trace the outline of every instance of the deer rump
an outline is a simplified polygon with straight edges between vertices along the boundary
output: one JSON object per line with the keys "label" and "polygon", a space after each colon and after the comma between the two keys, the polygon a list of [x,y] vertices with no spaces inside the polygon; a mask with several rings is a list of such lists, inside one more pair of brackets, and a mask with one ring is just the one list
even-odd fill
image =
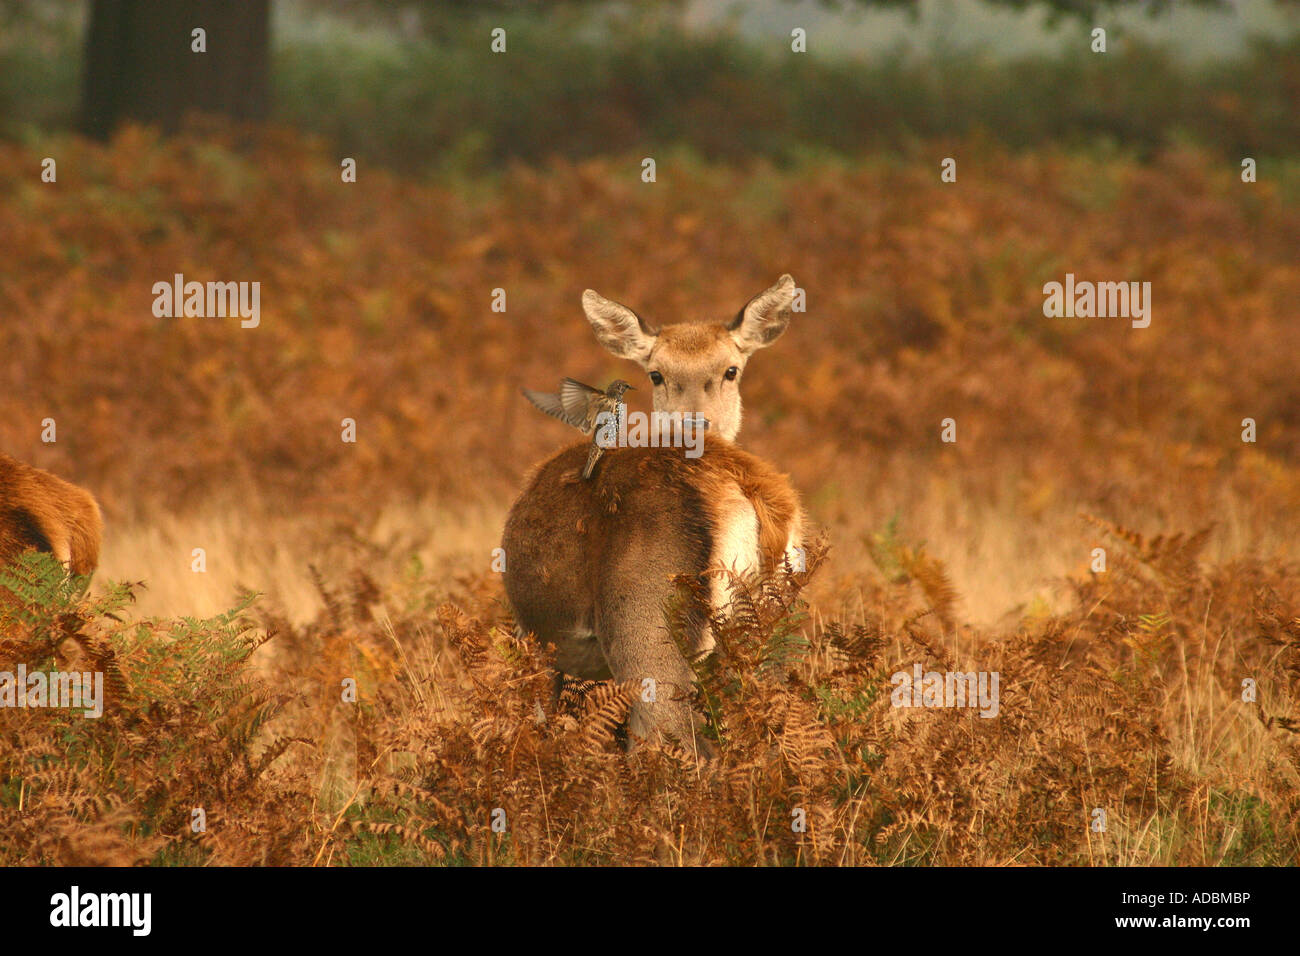
{"label": "deer rump", "polygon": [[685,655],[671,634],[664,613],[679,592],[674,580],[680,574],[703,583],[715,607],[724,600],[730,575],[775,569],[800,532],[801,512],[797,495],[784,475],[725,440],[710,434],[700,458],[686,458],[681,448],[617,448],[605,453],[591,481],[579,478],[590,443],[577,442],[537,466],[510,512],[504,529],[505,587],[519,630],[556,647],[556,667],[565,674],[592,680],[655,681],[654,701],[635,704],[629,725],[635,739],[663,730],[690,746],[696,724],[687,702],[693,677],[688,660],[712,649],[707,609],[691,601],[683,612]]}
{"label": "deer rump", "polygon": [[10,562],[27,550],[50,552],[74,574],[91,574],[98,565],[102,519],[98,505],[90,493],[47,472],[29,466],[0,453],[0,566]]}

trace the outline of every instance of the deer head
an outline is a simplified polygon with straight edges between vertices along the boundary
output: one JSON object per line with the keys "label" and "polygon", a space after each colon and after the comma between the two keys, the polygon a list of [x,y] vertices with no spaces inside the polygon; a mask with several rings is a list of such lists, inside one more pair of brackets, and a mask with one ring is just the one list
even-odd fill
{"label": "deer head", "polygon": [[637,313],[588,289],[583,294],[584,311],[600,343],[613,354],[637,362],[648,373],[653,389],[654,411],[701,415],[710,422],[710,432],[734,441],[741,427],[742,409],[739,385],[750,355],[772,344],[785,330],[791,318],[795,284],[790,274],[785,274],[773,286],[750,300],[729,323],[680,323],[659,328],[648,325]]}

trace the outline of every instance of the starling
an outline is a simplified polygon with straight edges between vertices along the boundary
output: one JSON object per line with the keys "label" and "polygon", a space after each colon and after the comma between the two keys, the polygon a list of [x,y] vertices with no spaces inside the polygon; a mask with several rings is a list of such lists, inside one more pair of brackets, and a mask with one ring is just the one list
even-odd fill
{"label": "starling", "polygon": [[604,450],[600,442],[599,416],[604,413],[614,416],[613,423],[621,433],[624,408],[623,399],[624,391],[635,388],[623,380],[615,380],[605,392],[567,377],[562,380],[558,394],[543,393],[525,389],[520,390],[538,409],[592,436],[593,440],[582,476],[583,480],[588,480]]}

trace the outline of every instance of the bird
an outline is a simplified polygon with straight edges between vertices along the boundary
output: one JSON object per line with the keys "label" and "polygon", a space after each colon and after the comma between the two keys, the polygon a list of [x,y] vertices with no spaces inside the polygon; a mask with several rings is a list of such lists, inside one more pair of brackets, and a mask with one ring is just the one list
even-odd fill
{"label": "bird", "polygon": [[604,413],[612,415],[615,427],[621,432],[624,392],[636,389],[625,380],[617,379],[604,391],[585,384],[566,376],[561,382],[558,394],[538,392],[528,389],[520,389],[525,397],[540,410],[592,436],[593,440],[582,475],[583,480],[589,480],[597,463],[604,451],[601,440],[600,416]]}

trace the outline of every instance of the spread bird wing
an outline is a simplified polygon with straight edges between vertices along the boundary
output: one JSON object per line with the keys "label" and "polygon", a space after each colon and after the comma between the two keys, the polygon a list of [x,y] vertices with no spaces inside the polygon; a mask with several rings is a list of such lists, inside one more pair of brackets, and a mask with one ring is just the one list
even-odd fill
{"label": "spread bird wing", "polygon": [[604,397],[604,392],[567,377],[561,381],[559,399],[564,409],[567,420],[579,420],[584,424],[577,426],[589,431],[595,425],[596,401]]}
{"label": "spread bird wing", "polygon": [[521,389],[522,393],[533,405],[546,414],[556,418],[575,428],[585,431],[590,430],[586,418],[585,402],[581,413],[577,415],[570,415],[560,395],[540,392],[527,389]]}

